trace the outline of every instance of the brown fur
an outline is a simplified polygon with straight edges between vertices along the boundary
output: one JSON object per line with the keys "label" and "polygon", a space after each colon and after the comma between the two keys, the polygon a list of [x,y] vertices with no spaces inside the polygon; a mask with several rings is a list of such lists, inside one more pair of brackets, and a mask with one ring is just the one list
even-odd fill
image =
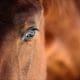
{"label": "brown fur", "polygon": [[[43,11],[42,13],[40,2],[36,0],[1,0],[0,3],[0,80],[45,80],[46,70],[46,64],[45,57],[43,53],[44,53],[44,49],[43,32]],[[30,41],[25,42],[21,40],[21,32],[24,31],[30,27],[34,25],[35,23],[35,27],[39,29],[39,32],[36,32],[36,34],[34,38]],[[40,52],[41,50],[42,52],[42,53]]]}
{"label": "brown fur", "polygon": [[[79,23],[80,17],[80,1],[78,0],[1,0],[0,3],[0,80],[45,80],[45,75],[47,72],[47,80],[79,80],[80,78],[80,59],[79,61],[80,55],[80,36],[79,38],[80,30],[80,21]],[[31,25],[32,25],[31,21],[33,21],[39,29],[40,31],[31,41],[22,43],[20,38],[20,34],[19,32],[28,28],[30,24]],[[47,57],[47,63],[46,65],[46,61],[45,57]],[[47,66],[47,70],[46,72],[46,68]],[[45,32],[45,37],[44,35]],[[44,43],[45,40],[45,45]]]}

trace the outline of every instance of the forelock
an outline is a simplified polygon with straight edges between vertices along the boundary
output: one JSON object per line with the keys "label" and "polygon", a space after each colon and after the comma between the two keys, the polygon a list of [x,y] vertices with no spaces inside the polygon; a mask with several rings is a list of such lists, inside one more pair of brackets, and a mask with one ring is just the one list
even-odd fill
{"label": "forelock", "polygon": [[[19,10],[19,12],[23,10],[30,13],[40,11],[41,9],[41,4],[39,0],[16,0],[16,8],[18,12]],[[22,8],[22,9],[21,10],[21,8]]]}

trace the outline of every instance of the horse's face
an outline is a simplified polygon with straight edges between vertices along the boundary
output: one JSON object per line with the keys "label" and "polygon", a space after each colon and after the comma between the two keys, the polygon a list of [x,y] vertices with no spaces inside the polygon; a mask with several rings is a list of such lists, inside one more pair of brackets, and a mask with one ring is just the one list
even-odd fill
{"label": "horse's face", "polygon": [[[44,23],[43,18],[43,11],[41,10],[38,12],[32,14],[32,13],[28,15],[27,12],[19,12],[20,10],[15,14],[15,13],[14,11],[14,17],[9,20],[11,20],[14,22],[9,24],[6,18],[6,22],[5,24],[2,20],[3,23],[1,23],[0,34],[0,80],[44,80],[44,76],[43,76],[45,71],[44,71],[45,69],[44,64],[45,66],[44,60],[43,62],[44,58],[44,53],[43,55],[44,50],[43,43],[44,45],[43,36],[43,21]],[[8,16],[9,19],[11,16]],[[5,16],[7,14],[6,12]],[[4,15],[3,16],[4,18]]]}

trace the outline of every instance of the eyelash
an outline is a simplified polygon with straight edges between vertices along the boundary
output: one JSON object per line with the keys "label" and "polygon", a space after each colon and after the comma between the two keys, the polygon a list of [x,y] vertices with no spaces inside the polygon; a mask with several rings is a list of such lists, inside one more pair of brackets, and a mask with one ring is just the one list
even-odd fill
{"label": "eyelash", "polygon": [[28,41],[32,39],[35,35],[36,31],[40,31],[38,29],[33,26],[29,28],[27,30],[21,34],[21,40],[24,41]]}

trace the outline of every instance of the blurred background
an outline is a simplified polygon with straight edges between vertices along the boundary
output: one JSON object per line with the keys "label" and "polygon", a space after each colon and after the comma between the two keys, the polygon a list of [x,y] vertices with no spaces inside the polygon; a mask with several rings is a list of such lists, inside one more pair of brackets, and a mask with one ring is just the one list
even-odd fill
{"label": "blurred background", "polygon": [[46,21],[45,28],[45,44],[47,57],[47,61],[48,69],[47,67],[48,76],[47,74],[48,78],[47,80],[80,80],[80,0],[52,0],[48,1],[44,0],[47,2],[45,3],[44,1],[44,7],[46,7],[46,5],[51,5],[45,9],[47,9],[45,13],[46,17],[45,15],[45,23]]}

